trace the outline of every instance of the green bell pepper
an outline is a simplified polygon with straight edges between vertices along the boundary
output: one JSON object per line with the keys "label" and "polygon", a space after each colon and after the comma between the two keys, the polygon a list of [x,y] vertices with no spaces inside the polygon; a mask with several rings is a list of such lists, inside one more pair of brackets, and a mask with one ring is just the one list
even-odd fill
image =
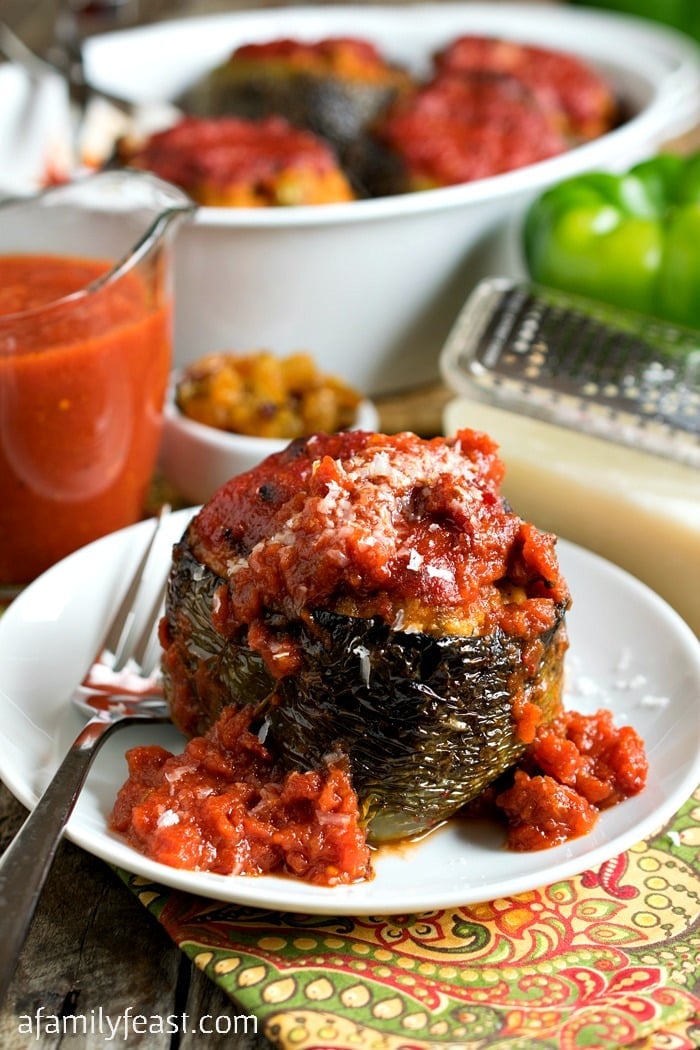
{"label": "green bell pepper", "polygon": [[700,40],[700,5],[697,0],[570,0],[570,2],[582,6],[606,9],[649,19],[672,27]]}
{"label": "green bell pepper", "polygon": [[643,162],[621,175],[593,172],[566,180],[544,192],[529,208],[524,224],[524,254],[533,281],[689,327],[700,328],[700,152],[687,157],[668,153]]}

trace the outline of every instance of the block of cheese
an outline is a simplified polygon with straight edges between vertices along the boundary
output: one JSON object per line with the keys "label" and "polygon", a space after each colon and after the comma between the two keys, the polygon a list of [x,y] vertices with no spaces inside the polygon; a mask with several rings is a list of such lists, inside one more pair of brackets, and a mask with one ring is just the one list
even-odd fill
{"label": "block of cheese", "polygon": [[507,470],[502,490],[519,515],[541,527],[607,558],[646,583],[680,613],[696,633],[700,634],[700,470],[638,450],[458,396],[444,407],[443,426],[446,436],[465,426],[485,431],[498,443]]}

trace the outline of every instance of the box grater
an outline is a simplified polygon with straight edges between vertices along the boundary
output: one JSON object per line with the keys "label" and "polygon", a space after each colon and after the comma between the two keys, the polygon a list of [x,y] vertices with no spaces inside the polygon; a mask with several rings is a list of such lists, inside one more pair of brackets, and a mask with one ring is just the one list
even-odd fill
{"label": "box grater", "polygon": [[700,468],[700,333],[543,287],[501,278],[482,280],[465,304],[442,350],[440,364],[445,381],[456,392],[507,409],[692,465]]}

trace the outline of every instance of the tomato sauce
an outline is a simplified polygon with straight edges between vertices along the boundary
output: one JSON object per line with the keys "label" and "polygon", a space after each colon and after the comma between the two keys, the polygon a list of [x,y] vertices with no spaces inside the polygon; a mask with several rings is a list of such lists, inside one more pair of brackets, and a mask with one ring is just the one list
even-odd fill
{"label": "tomato sauce", "polygon": [[0,579],[6,583],[25,583],[81,545],[140,518],[160,439],[161,415],[171,356],[171,314],[169,302],[156,301],[140,274],[129,272],[97,289],[80,292],[111,269],[112,262],[46,255],[0,256],[0,546]]}
{"label": "tomato sauce", "polygon": [[438,73],[463,76],[506,75],[514,77],[529,90],[542,108],[574,141],[595,138],[609,130],[614,121],[616,106],[615,99],[603,76],[575,55],[527,45],[508,40],[470,35],[457,38],[435,57]]}
{"label": "tomato sauce", "polygon": [[505,505],[498,490],[504,469],[493,442],[484,434],[464,429],[453,439],[422,440],[410,433],[389,436],[355,431],[302,440],[221,488],[194,521],[195,556],[229,582],[217,597],[214,625],[225,638],[237,633],[241,624],[248,625],[248,643],[263,656],[271,673],[278,677],[294,671],[294,642],[289,640],[289,659],[281,659],[279,644],[266,632],[265,616],[271,609],[292,620],[315,608],[329,608],[350,616],[380,616],[397,630],[417,629],[432,634],[485,635],[496,628],[533,641],[554,624],[559,608],[569,602],[569,592],[557,565],[554,537],[524,522]]}
{"label": "tomato sauce", "polygon": [[527,851],[551,847],[587,832],[593,827],[600,811],[638,793],[645,786],[648,767],[642,740],[631,726],[615,727],[610,711],[602,710],[589,716],[573,711],[565,711],[550,723],[539,727],[511,787],[496,797],[496,804],[505,814],[509,824],[508,844],[511,849]]}
{"label": "tomato sauce", "polygon": [[333,37],[310,42],[286,38],[242,45],[233,52],[230,60],[234,69],[249,62],[253,74],[256,65],[273,77],[278,69],[281,75],[287,70],[311,75],[340,77],[365,82],[408,82],[407,76],[401,71],[388,66],[373,43],[357,38]]}
{"label": "tomato sauce", "polygon": [[369,877],[369,850],[359,823],[357,799],[347,772],[341,765],[330,764],[322,770],[282,772],[258,736],[249,731],[250,713],[228,708],[206,737],[192,738],[182,755],[175,756],[159,746],[137,747],[128,752],[129,777],[118,796],[110,821],[113,829],[126,835],[130,843],[153,859],[177,868],[241,875],[284,874],[322,885],[349,883]]}
{"label": "tomato sauce", "polygon": [[219,117],[184,117],[174,125],[151,135],[144,144],[124,160],[134,166],[148,170],[186,190],[196,201],[209,206],[253,206],[326,203],[352,200],[354,194],[329,145],[319,137],[276,116],[258,121],[223,116]]}
{"label": "tomato sauce", "polygon": [[283,59],[306,66],[316,61],[332,66],[339,56],[351,55],[358,61],[368,64],[378,64],[382,61],[375,45],[368,41],[356,38],[333,37],[310,42],[287,38],[274,39],[260,43],[251,43],[239,46],[233,53],[232,58],[261,59]]}
{"label": "tomato sauce", "polygon": [[407,172],[410,188],[419,190],[464,183],[492,176],[544,160],[564,152],[568,146],[564,137],[516,80],[506,77],[465,78],[445,75],[438,78],[405,100],[400,100],[378,124],[378,137],[402,158]]}

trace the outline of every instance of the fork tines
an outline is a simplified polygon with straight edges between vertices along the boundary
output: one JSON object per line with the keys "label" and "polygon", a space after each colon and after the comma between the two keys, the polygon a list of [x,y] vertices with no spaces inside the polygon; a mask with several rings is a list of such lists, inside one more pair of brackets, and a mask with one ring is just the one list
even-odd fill
{"label": "fork tines", "polygon": [[147,617],[141,629],[137,629],[137,615],[138,602],[144,583],[144,579],[163,520],[171,510],[170,505],[164,505],[155,520],[152,534],[139,563],[133,578],[109,628],[104,644],[104,650],[109,653],[112,670],[121,671],[129,661],[136,664],[143,673],[148,674],[152,668],[144,666],[153,640],[154,626],[157,622],[164,599],[167,586],[167,576],[163,581],[156,594],[151,598]]}

